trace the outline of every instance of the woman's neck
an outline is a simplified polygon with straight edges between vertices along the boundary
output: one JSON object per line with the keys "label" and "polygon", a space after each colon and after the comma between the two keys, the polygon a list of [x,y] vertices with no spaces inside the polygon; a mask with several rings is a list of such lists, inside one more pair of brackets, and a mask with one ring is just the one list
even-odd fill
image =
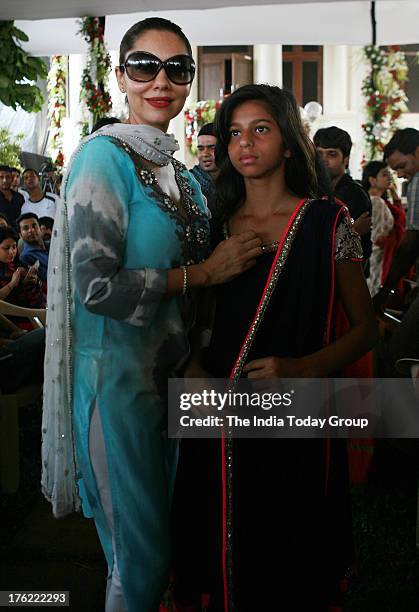
{"label": "woman's neck", "polygon": [[153,127],[165,133],[167,132],[169,126],[169,122],[165,123],[157,124],[148,124],[143,122],[133,114],[130,114],[127,123],[129,124],[136,125],[140,125]]}
{"label": "woman's neck", "polygon": [[369,195],[371,196],[375,196],[382,197],[385,191],[376,187],[370,187],[369,191]]}

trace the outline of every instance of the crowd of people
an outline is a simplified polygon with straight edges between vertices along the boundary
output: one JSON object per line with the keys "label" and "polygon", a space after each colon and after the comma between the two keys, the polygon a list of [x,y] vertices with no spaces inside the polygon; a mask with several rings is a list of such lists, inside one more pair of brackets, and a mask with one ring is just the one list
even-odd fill
{"label": "crowd of people", "polygon": [[[45,309],[47,302],[47,279],[50,242],[58,196],[41,189],[39,173],[29,167],[21,174],[18,169],[2,165],[0,169],[0,299],[20,307],[31,309]],[[4,392],[13,392],[24,382],[43,382],[43,360],[45,341],[45,331],[40,329],[34,330],[25,318],[2,316],[0,335],[0,357],[2,366],[0,372],[0,389]]]}
{"label": "crowd of people", "polygon": [[[108,566],[105,612],[157,612],[171,578],[172,609],[178,612],[250,612],[281,609],[316,612],[342,609],[342,583],[354,563],[346,444],[340,440],[181,440],[167,437],[167,379],[174,377],[262,381],[284,378],[324,378],[342,375],[373,376],[371,352],[378,341],[378,323],[389,301],[403,311],[406,288],[401,279],[412,272],[419,250],[419,131],[410,128],[397,131],[384,150],[383,160],[366,164],[360,183],[347,173],[352,144],[349,133],[336,126],[321,128],[310,138],[292,93],[268,84],[241,86],[222,102],[214,123],[204,125],[197,136],[198,164],[189,170],[173,156],[179,145],[167,131],[170,121],[182,111],[196,72],[190,43],[180,27],[162,18],[148,18],[132,26],[123,36],[116,74],[120,91],[128,96],[128,123],[112,120],[97,125],[72,156],[59,198],[41,188],[38,172],[27,167],[20,177],[17,170],[0,165],[0,299],[33,309],[48,306],[42,436],[42,489],[58,518],[80,508],[94,520]],[[394,336],[390,369],[403,358],[403,372],[417,381],[419,368],[419,297],[415,298]],[[44,330],[28,332],[1,318],[5,338],[0,357],[43,361]],[[408,181],[406,213],[392,178],[392,171]],[[10,391],[11,367],[0,378],[2,391]]]}

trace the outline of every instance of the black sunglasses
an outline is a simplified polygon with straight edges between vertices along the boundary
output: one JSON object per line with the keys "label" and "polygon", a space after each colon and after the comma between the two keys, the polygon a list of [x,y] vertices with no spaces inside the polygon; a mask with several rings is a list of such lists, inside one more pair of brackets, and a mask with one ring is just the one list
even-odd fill
{"label": "black sunglasses", "polygon": [[175,84],[182,85],[190,84],[193,80],[195,72],[195,63],[192,57],[188,55],[177,55],[169,58],[163,61],[151,53],[140,51],[133,51],[126,59],[124,64],[119,67],[121,71],[125,71],[127,75],[131,80],[139,82],[149,82],[156,78],[161,69],[164,68],[168,79]]}

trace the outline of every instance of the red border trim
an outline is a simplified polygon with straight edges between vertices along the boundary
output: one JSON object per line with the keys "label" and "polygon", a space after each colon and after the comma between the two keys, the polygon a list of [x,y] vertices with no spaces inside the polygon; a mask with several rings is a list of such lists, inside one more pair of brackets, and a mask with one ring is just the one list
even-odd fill
{"label": "red border trim", "polygon": [[[331,264],[331,280],[329,302],[328,313],[326,327],[325,344],[330,344],[330,339],[331,326],[333,311],[335,287],[335,263],[334,259],[336,230],[338,222],[342,214],[345,214],[345,209],[343,205],[337,215],[334,223],[332,235]],[[326,441],[325,476],[325,495],[327,495],[329,480],[331,460],[331,441],[328,437]]]}
{"label": "red border trim", "polygon": [[[229,608],[227,569],[226,553],[227,545],[227,529],[226,525],[227,519],[227,498],[225,464],[226,453],[225,448],[225,439],[223,435],[222,440],[222,487],[222,522],[223,526],[222,541],[223,548],[222,553],[223,586],[224,588],[224,606],[225,612],[228,612]],[[232,379],[239,359],[256,318],[262,303],[275,267],[283,246],[286,237],[298,213],[307,199],[303,198],[297,203],[296,207],[289,220],[280,240],[275,257],[273,262],[259,303],[253,319],[241,348],[237,359],[234,365],[229,378]]]}
{"label": "red border trim", "polygon": [[330,341],[330,336],[332,315],[335,287],[335,263],[334,259],[335,243],[335,238],[336,234],[337,224],[341,216],[344,212],[343,206],[338,213],[335,220],[333,228],[332,240],[331,259],[331,281],[328,314],[327,318],[326,333],[325,342],[327,345]]}
{"label": "red border trim", "polygon": [[233,367],[232,371],[230,375],[230,379],[232,379],[235,370],[241,354],[245,345],[262,303],[268,286],[281,251],[286,237],[288,233],[290,228],[303,205],[308,199],[301,199],[297,204],[295,209],[291,216],[279,242],[276,254],[269,273],[261,298],[255,313],[254,319],[253,319],[241,348],[237,359]]}

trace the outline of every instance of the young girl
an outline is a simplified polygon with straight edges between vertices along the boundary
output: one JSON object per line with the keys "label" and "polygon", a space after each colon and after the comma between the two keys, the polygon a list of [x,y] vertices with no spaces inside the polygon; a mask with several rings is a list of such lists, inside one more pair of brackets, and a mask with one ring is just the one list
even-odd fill
{"label": "young girl", "polygon": [[[395,253],[404,235],[406,218],[400,199],[392,184],[391,174],[386,163],[378,161],[371,161],[364,167],[362,179],[364,189],[369,192],[372,204],[372,236],[373,247],[370,262],[370,273],[367,283],[372,297],[377,293],[381,285],[385,282]],[[386,197],[387,192],[391,191],[392,203]],[[398,292],[401,293],[402,286],[398,286]]]}
{"label": "young girl", "polygon": [[46,297],[43,291],[35,269],[33,266],[27,269],[21,266],[16,263],[18,236],[13,228],[9,226],[0,226],[0,299],[23,307],[32,308],[44,308],[46,304]]}
{"label": "young girl", "polygon": [[[217,185],[221,216],[219,241],[251,229],[261,238],[263,254],[253,268],[215,290],[216,309],[210,345],[200,360],[192,363],[185,375],[258,379],[328,377],[369,350],[377,337],[374,315],[360,264],[362,252],[358,236],[353,232],[345,208],[325,198],[314,147],[305,133],[294,97],[287,91],[266,85],[250,85],[240,88],[224,101],[217,117],[217,165],[221,170]],[[216,441],[194,440],[189,444],[182,441],[176,498],[175,553],[179,609],[198,610],[200,591],[210,592],[209,610],[252,612],[259,610],[326,611],[330,603],[338,604],[339,584],[351,560],[350,513],[348,505],[345,446],[330,440],[224,439],[221,444]],[[333,306],[340,299],[351,325],[347,334],[339,339],[333,336]]]}

